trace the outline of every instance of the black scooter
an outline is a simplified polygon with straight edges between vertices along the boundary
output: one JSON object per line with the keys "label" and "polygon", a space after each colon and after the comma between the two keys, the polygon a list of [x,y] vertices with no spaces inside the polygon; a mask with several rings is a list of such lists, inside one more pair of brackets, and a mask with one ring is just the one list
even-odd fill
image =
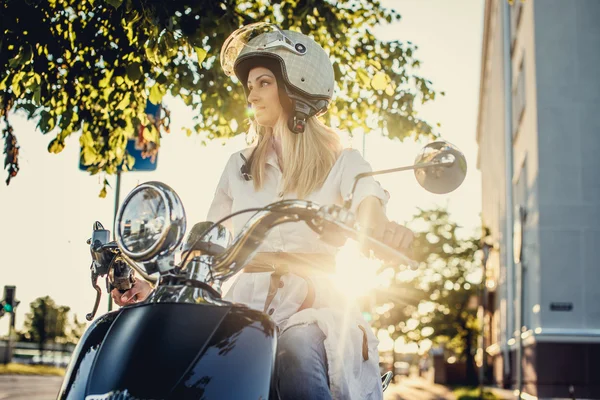
{"label": "black scooter", "polygon": [[[97,279],[106,276],[107,291],[127,291],[135,281],[134,269],[142,278],[157,284],[151,294],[143,301],[103,315],[93,322],[80,340],[74,352],[57,399],[97,400],[170,399],[269,399],[277,341],[275,324],[265,313],[221,299],[221,284],[246,265],[271,228],[283,223],[303,221],[327,243],[338,245],[347,239],[361,239],[379,258],[415,267],[415,263],[399,252],[375,240],[362,235],[350,210],[352,194],[346,199],[344,206],[321,206],[305,200],[283,200],[259,209],[243,210],[214,223],[204,222],[195,225],[182,247],[181,262],[175,262],[175,253],[183,240],[186,224],[184,209],[177,194],[164,183],[150,182],[137,186],[123,202],[116,220],[116,241],[110,241],[110,233],[97,221],[89,243],[92,257],[91,276],[97,295],[93,311],[85,317],[91,321],[97,310],[101,294]],[[412,169],[421,185],[433,193],[448,193],[461,185],[466,173],[466,161],[461,152],[447,142],[437,141],[426,145],[417,158],[415,165],[358,175],[354,183],[366,176]],[[242,212],[255,212],[234,241],[221,222]],[[381,377],[384,391],[393,377],[389,372]]]}

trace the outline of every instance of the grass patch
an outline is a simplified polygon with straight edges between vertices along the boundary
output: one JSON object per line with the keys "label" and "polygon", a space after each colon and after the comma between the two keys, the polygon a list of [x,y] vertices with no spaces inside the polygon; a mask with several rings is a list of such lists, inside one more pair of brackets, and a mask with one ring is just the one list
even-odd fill
{"label": "grass patch", "polygon": [[0,363],[0,374],[7,374],[30,375],[35,375],[58,376],[64,376],[65,372],[65,369],[51,366],[43,365],[32,365],[24,364],[10,363],[5,365]]}
{"label": "grass patch", "polygon": [[[453,389],[453,393],[457,400],[475,400],[479,399],[479,395],[480,391],[478,387],[457,387]],[[484,394],[483,399],[488,400],[498,400],[502,398],[496,396],[493,392],[484,389]]]}

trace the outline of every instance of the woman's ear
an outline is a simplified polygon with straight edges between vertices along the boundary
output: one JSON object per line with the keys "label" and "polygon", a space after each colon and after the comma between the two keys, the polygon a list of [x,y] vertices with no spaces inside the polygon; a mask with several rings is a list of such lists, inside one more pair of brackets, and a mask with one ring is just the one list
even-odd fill
{"label": "woman's ear", "polygon": [[279,92],[279,97],[280,103],[285,114],[288,116],[292,114],[293,106],[293,101],[288,95],[283,85],[278,86]]}

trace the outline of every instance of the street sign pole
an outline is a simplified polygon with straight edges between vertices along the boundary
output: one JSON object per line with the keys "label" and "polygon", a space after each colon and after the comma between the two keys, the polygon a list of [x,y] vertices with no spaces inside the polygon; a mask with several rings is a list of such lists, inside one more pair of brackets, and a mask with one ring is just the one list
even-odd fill
{"label": "street sign pole", "polygon": [[6,343],[5,351],[4,364],[8,364],[10,362],[12,345],[12,338],[13,330],[15,322],[15,313],[14,311],[10,313],[10,322],[8,334],[7,345]]}
{"label": "street sign pole", "polygon": [[[115,202],[114,210],[113,225],[113,238],[116,239],[116,229],[118,228],[116,225],[116,220],[119,207],[120,199],[121,177],[121,171],[120,167],[117,171],[116,175]],[[112,311],[113,302],[112,297],[109,292],[108,299],[108,312]]]}
{"label": "street sign pole", "polygon": [[20,302],[16,298],[16,287],[11,285],[4,285],[4,298],[1,304],[2,309],[2,313],[8,312],[10,315],[10,320],[9,324],[8,337],[6,343],[5,351],[4,364],[9,364],[11,356],[12,340],[12,335],[14,330],[15,322],[15,318],[16,308]]}

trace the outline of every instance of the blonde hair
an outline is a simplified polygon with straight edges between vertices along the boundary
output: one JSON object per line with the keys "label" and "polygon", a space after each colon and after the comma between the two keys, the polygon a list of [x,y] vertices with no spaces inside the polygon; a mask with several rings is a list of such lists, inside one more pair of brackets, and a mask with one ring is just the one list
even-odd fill
{"label": "blonde hair", "polygon": [[255,120],[251,120],[249,133],[255,135],[258,142],[251,162],[250,171],[253,177],[255,191],[262,189],[265,179],[265,169],[267,157],[272,145],[272,139],[277,136],[281,136],[282,150],[283,187],[282,189],[285,194],[295,193],[298,199],[302,199],[321,187],[341,152],[341,142],[338,133],[314,116],[308,119],[304,133],[297,134],[288,129],[286,112],[283,112],[273,128],[269,128],[258,125]]}

